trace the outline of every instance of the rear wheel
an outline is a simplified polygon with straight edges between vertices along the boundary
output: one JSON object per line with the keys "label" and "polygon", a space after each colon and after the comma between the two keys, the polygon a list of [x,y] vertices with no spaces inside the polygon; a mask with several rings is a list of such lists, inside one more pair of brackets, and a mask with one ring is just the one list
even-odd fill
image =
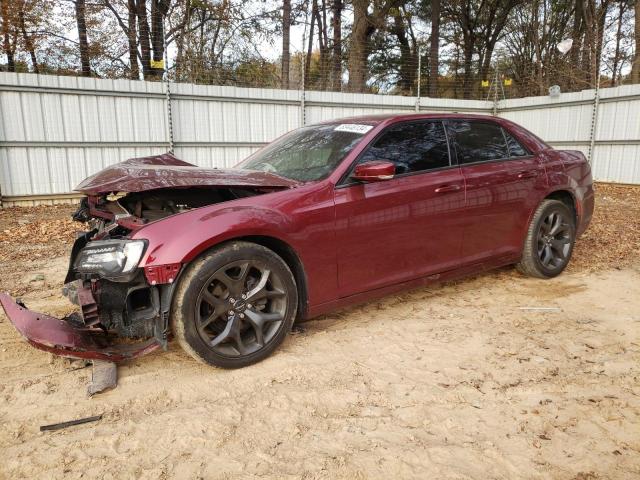
{"label": "rear wheel", "polygon": [[258,362],[270,354],[283,340],[294,322],[297,305],[297,292],[294,277],[285,262],[276,254],[263,246],[238,240],[215,248],[191,264],[181,279],[174,297],[172,314],[175,335],[182,347],[195,358],[208,364],[224,368],[238,368]]}
{"label": "rear wheel", "polygon": [[522,259],[517,267],[521,273],[540,278],[550,278],[558,275],[565,269],[571,257],[575,239],[575,215],[562,201],[548,199],[541,202],[531,221],[525,241]]}

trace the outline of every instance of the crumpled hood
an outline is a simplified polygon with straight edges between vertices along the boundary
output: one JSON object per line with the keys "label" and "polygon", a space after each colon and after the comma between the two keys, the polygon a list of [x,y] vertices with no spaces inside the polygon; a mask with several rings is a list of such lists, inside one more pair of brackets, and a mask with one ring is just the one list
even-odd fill
{"label": "crumpled hood", "polygon": [[211,169],[199,167],[179,159],[169,153],[160,155],[130,159],[106,168],[87,178],[77,186],[75,190],[87,195],[98,195],[116,192],[123,192],[128,193],[167,188],[212,187],[251,187],[281,189],[295,187],[299,182],[265,172],[247,170],[225,169]]}

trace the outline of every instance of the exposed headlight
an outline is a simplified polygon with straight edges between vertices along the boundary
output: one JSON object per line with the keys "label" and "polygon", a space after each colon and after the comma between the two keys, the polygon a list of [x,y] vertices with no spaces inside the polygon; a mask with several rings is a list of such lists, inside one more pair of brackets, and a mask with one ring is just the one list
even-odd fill
{"label": "exposed headlight", "polygon": [[81,273],[96,274],[102,277],[115,277],[129,273],[137,267],[144,251],[146,245],[143,240],[101,240],[91,242],[79,252],[74,264],[74,271]]}

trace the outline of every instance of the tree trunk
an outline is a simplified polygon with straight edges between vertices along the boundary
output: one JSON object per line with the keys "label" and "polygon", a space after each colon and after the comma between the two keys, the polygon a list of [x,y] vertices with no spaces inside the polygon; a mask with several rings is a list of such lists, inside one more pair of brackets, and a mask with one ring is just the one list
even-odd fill
{"label": "tree trunk", "polygon": [[464,78],[463,76],[463,99],[471,99],[472,77],[473,76],[472,69],[472,61],[474,45],[470,39],[466,39],[464,43],[463,56]]}
{"label": "tree trunk", "polygon": [[7,58],[7,70],[10,72],[15,72],[15,59],[14,55],[15,51],[15,43],[12,47],[11,41],[10,28],[10,20],[9,18],[10,14],[8,4],[10,0],[0,0],[1,4],[2,23],[3,45],[3,50]]}
{"label": "tree trunk", "polygon": [[176,50],[177,48],[175,64],[175,80],[179,82],[182,78],[182,74],[184,69],[184,65],[185,31],[191,28],[191,15],[192,11],[191,2],[187,0],[187,8],[185,14],[185,19],[179,33],[176,38]]}
{"label": "tree trunk", "polygon": [[369,0],[353,0],[353,5],[354,17],[351,36],[351,42],[348,62],[349,72],[348,90],[351,92],[364,92],[366,84],[369,33],[369,25],[368,12]]}
{"label": "tree trunk", "polygon": [[309,34],[307,51],[306,56],[304,67],[304,88],[306,88],[309,83],[309,79],[311,59],[312,53],[314,33],[315,26],[316,12],[318,7],[317,4],[317,0],[313,0],[312,4],[311,21]]}
{"label": "tree trunk", "polygon": [[151,64],[151,70],[153,77],[160,79],[164,73],[165,69],[158,65],[163,65],[164,59],[164,19],[168,11],[170,4],[170,0],[151,0],[151,30],[152,56],[153,64]]}
{"label": "tree trunk", "polygon": [[472,65],[472,60],[475,47],[475,39],[474,26],[472,23],[472,14],[470,4],[466,3],[460,13],[460,22],[462,31],[463,49],[463,66],[464,70],[463,83],[463,98],[467,99],[471,98],[471,91],[473,78]]}
{"label": "tree trunk", "polygon": [[459,44],[456,44],[455,49],[454,65],[453,69],[454,73],[453,92],[454,93],[453,98],[458,99],[459,97],[459,79],[460,57],[460,49]]}
{"label": "tree trunk", "polygon": [[85,0],[75,0],[75,11],[78,34],[81,66],[81,75],[87,77],[91,76],[90,58],[86,24],[86,15]]}
{"label": "tree trunk", "polygon": [[[490,41],[486,43],[485,55],[482,62],[480,70],[480,78],[483,80],[489,80],[489,71],[491,66],[492,54],[495,47],[495,42]],[[496,88],[498,87],[496,84]]]}
{"label": "tree trunk", "polygon": [[191,29],[191,19],[194,8],[190,0],[185,0],[185,12],[183,21],[181,23],[179,30],[175,33],[176,43],[175,72],[175,80],[180,81],[183,75],[185,59],[184,55],[186,38],[186,31]]}
{"label": "tree trunk", "polygon": [[8,33],[4,34],[3,44],[4,52],[7,57],[7,72],[15,72],[15,65],[14,52],[11,47],[10,42],[10,37]]}
{"label": "tree trunk", "polygon": [[544,95],[543,72],[542,55],[542,51],[540,31],[541,24],[540,19],[540,5],[538,0],[531,3],[532,11],[532,16],[533,20],[532,24],[533,48],[534,49],[536,58],[535,63],[535,73],[538,92],[538,95]]}
{"label": "tree trunk", "polygon": [[130,70],[129,77],[132,79],[139,79],[138,57],[137,46],[136,18],[137,14],[137,6],[135,0],[127,0],[127,25],[109,0],[102,0],[105,6],[112,12],[125,35],[127,36],[128,50],[130,65]]}
{"label": "tree trunk", "polygon": [[635,53],[632,67],[631,80],[632,83],[640,83],[640,0],[635,0],[635,25],[634,29],[635,35]]}
{"label": "tree trunk", "polygon": [[609,0],[602,1],[600,9],[596,8],[595,11],[598,17],[594,20],[597,27],[594,52],[595,58],[595,75],[594,80],[597,80],[600,75],[602,51],[604,42],[604,37],[606,26],[606,19],[609,7]]}
{"label": "tree trunk", "polygon": [[597,71],[596,48],[598,32],[596,31],[598,23],[596,17],[594,0],[583,0],[583,6],[582,11],[585,28],[585,47],[583,51],[583,69],[587,74],[587,82],[590,87],[594,87]]}
{"label": "tree trunk", "polygon": [[39,70],[36,55],[34,46],[31,37],[29,37],[27,33],[26,28],[24,9],[24,1],[22,7],[19,12],[19,16],[20,28],[21,32],[25,45],[25,47],[29,53],[32,64],[32,68],[34,73],[38,74]]}
{"label": "tree trunk", "polygon": [[438,97],[438,81],[439,59],[439,48],[440,26],[440,0],[432,0],[431,5],[431,30],[430,53],[429,61],[430,65],[429,84],[429,96],[433,98]]}
{"label": "tree trunk", "polygon": [[619,13],[617,29],[616,36],[616,45],[613,63],[612,70],[612,75],[611,86],[616,86],[617,74],[618,66],[620,58],[620,47],[621,41],[623,20],[623,16],[625,11],[625,3],[620,1],[619,9]]}
{"label": "tree trunk", "polygon": [[[327,27],[328,29],[326,14],[326,0],[321,0],[322,2],[321,6],[317,14],[318,35],[320,51],[319,71],[320,81],[319,86],[321,90],[326,90],[330,75],[329,66],[329,52]],[[321,10],[322,15],[319,14]]]}
{"label": "tree trunk", "polygon": [[7,56],[7,71],[11,72],[15,72],[15,48],[16,42],[15,27],[14,25],[13,45],[11,39],[11,35],[12,13],[9,8],[9,2],[13,0],[0,0],[0,16],[2,20],[3,53]]}
{"label": "tree trunk", "polygon": [[342,4],[342,0],[333,0],[332,11],[333,16],[332,21],[333,34],[332,57],[332,64],[331,87],[333,91],[340,91],[342,83],[342,71],[341,64],[342,60],[341,51],[341,26]]}
{"label": "tree trunk", "polygon": [[411,94],[414,83],[415,74],[414,69],[413,55],[411,49],[406,33],[404,20],[401,14],[401,10],[399,8],[398,11],[394,16],[394,22],[392,30],[398,40],[400,52],[400,76],[398,84],[402,93]]}
{"label": "tree trunk", "polygon": [[135,0],[137,3],[137,15],[140,47],[142,68],[143,68],[143,77],[146,79],[152,76],[151,63],[151,48],[150,41],[149,26],[147,17],[146,2],[145,0]]}
{"label": "tree trunk", "polygon": [[290,38],[291,16],[291,0],[283,0],[283,18],[282,22],[283,33],[282,56],[282,88],[287,89],[289,88],[290,67]]}
{"label": "tree trunk", "polygon": [[128,30],[127,34],[128,38],[128,44],[130,67],[130,79],[139,79],[138,53],[137,48],[136,8],[135,0],[128,0]]}
{"label": "tree trunk", "polygon": [[[491,67],[492,56],[493,52],[502,32],[506,25],[511,13],[517,2],[514,0],[502,4],[502,10],[496,12],[495,23],[490,20],[488,26],[485,38],[480,37],[480,42],[485,45],[484,56],[481,66],[481,79],[488,80],[490,65]],[[494,87],[498,88],[498,84]]]}
{"label": "tree trunk", "polygon": [[575,4],[574,23],[573,21],[572,38],[573,42],[570,52],[570,59],[572,70],[572,75],[569,82],[571,89],[575,89],[576,86],[580,86],[579,80],[583,80],[582,70],[580,63],[580,58],[583,30],[582,0],[576,0]]}
{"label": "tree trunk", "polygon": [[218,52],[216,52],[216,47],[217,49],[220,31],[222,27],[222,22],[216,22],[216,25],[210,45],[211,55],[211,68],[214,69],[218,62]]}

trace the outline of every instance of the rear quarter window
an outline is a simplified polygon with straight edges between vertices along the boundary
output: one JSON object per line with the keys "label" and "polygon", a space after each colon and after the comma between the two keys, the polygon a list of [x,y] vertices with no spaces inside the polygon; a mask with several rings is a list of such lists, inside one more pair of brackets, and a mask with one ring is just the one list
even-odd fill
{"label": "rear quarter window", "polygon": [[506,139],[510,157],[515,157],[526,156],[530,153],[507,131],[503,129],[504,134]]}

